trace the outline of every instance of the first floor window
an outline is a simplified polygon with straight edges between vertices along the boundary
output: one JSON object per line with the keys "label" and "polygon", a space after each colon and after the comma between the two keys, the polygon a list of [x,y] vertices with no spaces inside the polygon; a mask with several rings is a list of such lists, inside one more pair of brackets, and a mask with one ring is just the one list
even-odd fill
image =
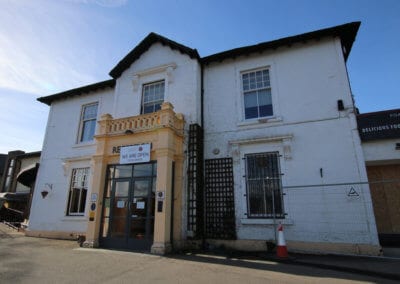
{"label": "first floor window", "polygon": [[67,215],[83,215],[85,211],[86,198],[88,189],[88,180],[89,168],[78,168],[74,169],[73,168],[69,194]]}
{"label": "first floor window", "polygon": [[93,140],[93,137],[95,133],[97,116],[98,102],[93,104],[83,106],[81,120],[81,130],[79,142],[84,142]]}
{"label": "first floor window", "polygon": [[248,208],[248,217],[259,218],[271,218],[275,217],[280,218],[284,217],[282,197],[281,178],[279,163],[279,152],[269,152],[265,153],[249,154],[245,155],[246,171],[247,202]]}
{"label": "first floor window", "polygon": [[143,85],[142,111],[140,112],[143,114],[155,112],[161,109],[161,105],[164,101],[165,84],[164,81],[162,81],[157,82]]}
{"label": "first floor window", "polygon": [[245,119],[259,118],[271,116],[273,115],[272,101],[270,81],[269,71],[270,70],[266,69],[259,70],[245,73],[242,74],[242,88],[244,99],[244,103]]}

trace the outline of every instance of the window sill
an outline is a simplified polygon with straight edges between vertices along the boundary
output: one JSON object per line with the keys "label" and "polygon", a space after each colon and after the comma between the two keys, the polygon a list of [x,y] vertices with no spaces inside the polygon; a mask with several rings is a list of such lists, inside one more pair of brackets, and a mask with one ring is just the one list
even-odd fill
{"label": "window sill", "polygon": [[[272,219],[257,219],[245,218],[241,218],[240,221],[242,225],[274,225],[274,220]],[[295,222],[291,219],[275,219],[276,224],[278,224],[280,223],[284,225],[293,225],[294,223]]]}
{"label": "window sill", "polygon": [[284,119],[280,116],[275,116],[277,117],[268,117],[262,118],[250,119],[237,123],[237,126],[241,127],[242,126],[261,125],[261,124],[272,123],[282,122],[283,120]]}
{"label": "window sill", "polygon": [[72,215],[70,216],[65,216],[62,220],[62,221],[73,222],[86,222],[87,220],[87,218],[83,215],[75,215],[77,216]]}
{"label": "window sill", "polygon": [[94,140],[91,141],[78,143],[77,142],[74,146],[73,144],[73,148],[81,148],[95,146],[96,144]]}

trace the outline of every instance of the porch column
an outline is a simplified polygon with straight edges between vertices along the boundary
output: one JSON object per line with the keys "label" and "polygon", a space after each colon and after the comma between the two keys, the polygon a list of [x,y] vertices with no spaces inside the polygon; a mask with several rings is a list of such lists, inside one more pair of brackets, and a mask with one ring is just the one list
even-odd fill
{"label": "porch column", "polygon": [[[101,221],[102,206],[104,190],[105,176],[106,176],[107,160],[106,151],[108,138],[106,134],[107,132],[107,123],[113,119],[110,114],[103,114],[99,122],[98,134],[95,136],[96,146],[96,154],[92,156],[91,165],[91,186],[87,197],[89,200],[87,211],[88,219],[86,234],[86,239],[82,246],[86,247],[99,247],[99,237]],[[92,197],[96,199],[92,201]]]}
{"label": "porch column", "polygon": [[[99,247],[99,238],[101,219],[101,214],[103,197],[105,176],[107,164],[103,156],[92,156],[92,167],[93,171],[92,175],[91,188],[92,189],[87,198],[91,199],[92,195],[96,196],[96,201],[90,200],[88,208],[87,210],[89,219],[86,232],[86,239],[83,245],[85,247]],[[95,208],[91,207],[94,206]]]}
{"label": "porch column", "polygon": [[[157,175],[155,209],[154,234],[153,244],[151,248],[151,253],[161,255],[171,251],[171,206],[172,198],[171,200],[172,187],[172,167],[174,151],[170,149],[160,149],[156,151],[157,153]],[[161,192],[163,195],[163,199],[157,196]],[[159,206],[158,202],[163,202],[162,207]]]}

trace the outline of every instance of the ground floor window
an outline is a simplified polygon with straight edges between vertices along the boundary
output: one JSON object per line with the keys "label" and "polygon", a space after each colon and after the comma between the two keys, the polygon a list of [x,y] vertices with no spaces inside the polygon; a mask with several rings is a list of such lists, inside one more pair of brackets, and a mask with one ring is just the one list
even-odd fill
{"label": "ground floor window", "polygon": [[282,195],[281,177],[278,152],[268,152],[266,153],[249,154],[245,155],[247,202],[247,214],[249,218],[271,218],[275,217],[280,218],[284,218]]}
{"label": "ground floor window", "polygon": [[83,215],[85,211],[86,198],[87,194],[88,186],[88,180],[89,168],[77,168],[72,170],[72,174],[71,183],[69,193],[68,206],[67,211],[67,215]]}

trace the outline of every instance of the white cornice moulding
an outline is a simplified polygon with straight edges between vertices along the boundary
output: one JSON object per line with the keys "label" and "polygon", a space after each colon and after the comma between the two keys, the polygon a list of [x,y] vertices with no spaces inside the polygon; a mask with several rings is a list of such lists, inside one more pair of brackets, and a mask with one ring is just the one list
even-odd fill
{"label": "white cornice moulding", "polygon": [[[229,141],[229,144],[236,146],[250,144],[268,143],[277,142],[281,143],[283,147],[283,156],[285,160],[290,160],[292,159],[292,155],[291,144],[293,137],[293,135],[289,134],[290,135],[279,136],[275,136],[259,138],[247,139]],[[235,154],[238,151],[236,150]]]}
{"label": "white cornice moulding", "polygon": [[135,72],[132,76],[132,83],[134,91],[137,91],[140,83],[140,77],[141,77],[154,74],[161,73],[165,72],[168,81],[170,84],[173,80],[173,70],[177,68],[177,67],[176,63],[168,63],[170,64],[159,65],[161,66],[154,67],[137,72]]}
{"label": "white cornice moulding", "polygon": [[170,64],[166,64],[151,68],[140,71],[133,74],[133,76],[137,76],[140,77],[153,74],[169,71],[166,69],[170,69],[171,71],[177,67],[176,63],[168,63]]}
{"label": "white cornice moulding", "polygon": [[293,137],[293,135],[287,135],[283,136],[275,136],[259,138],[247,139],[237,140],[229,141],[229,145],[230,144],[234,145],[237,144],[241,145],[246,144],[265,143],[279,141],[290,141]]}

